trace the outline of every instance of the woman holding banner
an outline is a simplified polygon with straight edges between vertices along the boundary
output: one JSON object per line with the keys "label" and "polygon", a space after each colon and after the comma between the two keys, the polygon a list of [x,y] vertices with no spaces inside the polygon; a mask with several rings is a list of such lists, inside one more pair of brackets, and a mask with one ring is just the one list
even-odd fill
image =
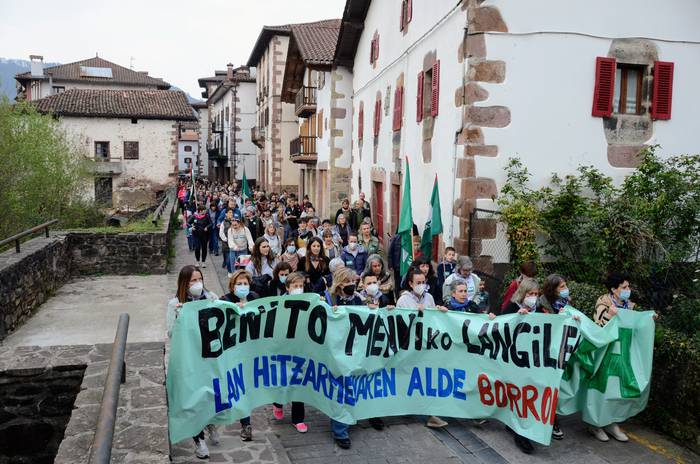
{"label": "woman holding banner", "polygon": [[[199,268],[193,265],[186,265],[179,271],[176,296],[168,302],[166,315],[167,333],[168,337],[171,337],[175,322],[178,317],[183,304],[194,301],[205,300],[210,300],[214,301],[218,298],[215,294],[205,289],[203,281],[203,276]],[[209,458],[209,451],[205,441],[204,429],[198,435],[192,437],[195,443],[195,454],[197,458],[204,459]],[[216,425],[210,424],[205,429],[208,432],[210,441],[215,445],[219,443],[219,435]]]}
{"label": "woman holding banner", "polygon": [[[238,304],[241,309],[245,304],[258,298],[258,295],[250,290],[251,285],[253,280],[251,274],[245,270],[237,270],[232,276],[229,281],[229,292],[220,299],[226,301]],[[240,437],[242,441],[252,441],[252,428],[249,416],[240,420],[241,426]]]}

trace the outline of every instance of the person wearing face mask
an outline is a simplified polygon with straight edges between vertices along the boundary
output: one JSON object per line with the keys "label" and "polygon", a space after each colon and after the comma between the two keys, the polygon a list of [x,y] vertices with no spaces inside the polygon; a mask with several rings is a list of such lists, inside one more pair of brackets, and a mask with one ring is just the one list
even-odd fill
{"label": "person wearing face mask", "polygon": [[[286,295],[299,295],[304,293],[304,288],[306,277],[302,272],[296,272],[289,274],[285,280]],[[292,424],[298,433],[306,433],[308,430],[308,426],[304,423],[305,415],[305,406],[303,402],[292,401]],[[279,403],[273,403],[273,417],[278,421],[284,419],[284,414],[283,405]]]}
{"label": "person wearing face mask", "polygon": [[293,271],[290,265],[285,262],[278,262],[273,271],[273,278],[268,287],[267,291],[263,296],[269,297],[272,296],[280,296],[286,294],[287,291],[286,286],[286,282],[288,277]]}
{"label": "person wearing face mask", "polygon": [[[176,321],[184,304],[190,302],[202,300],[209,300],[213,301],[217,299],[217,295],[205,289],[201,271],[195,265],[187,265],[181,269],[178,276],[176,296],[167,303],[166,319],[167,335],[170,339]],[[197,435],[193,437],[195,445],[195,457],[206,460],[209,456],[209,451],[205,439],[205,431],[208,433],[211,443],[215,445],[219,443],[220,435],[216,426],[211,423]]]}
{"label": "person wearing face mask", "polygon": [[[539,285],[534,279],[526,278],[520,282],[518,287],[513,295],[509,304],[501,314],[518,314],[525,315],[538,312]],[[529,439],[518,434],[508,427],[508,431],[514,436],[514,441],[517,447],[525,454],[530,454],[534,452],[534,447]],[[564,435],[558,436],[560,432],[557,424],[553,429],[552,438],[560,438]],[[555,430],[559,431],[555,437]],[[540,313],[543,310],[539,309]]]}
{"label": "person wearing face mask", "polygon": [[377,277],[380,290],[387,299],[389,305],[393,305],[395,301],[394,294],[394,280],[391,275],[386,269],[383,258],[377,254],[373,254],[368,257],[366,265],[363,274],[370,274]]}
{"label": "person wearing face mask", "polygon": [[382,293],[377,276],[370,273],[366,273],[361,276],[361,281],[363,289],[360,293],[360,295],[364,302],[370,309],[374,309],[382,307],[391,307],[388,299],[386,295]]}
{"label": "person wearing face mask", "polygon": [[220,232],[220,236],[221,240],[227,242],[229,249],[229,260],[231,268],[234,268],[239,257],[248,254],[248,251],[254,247],[254,242],[250,230],[242,224],[240,215],[234,212],[232,218],[230,227],[226,229],[221,227]]}
{"label": "person wearing face mask", "polygon": [[426,283],[429,293],[432,295],[435,302],[443,302],[443,295],[442,288],[438,284],[438,280],[433,267],[429,259],[423,256],[417,258],[411,263],[411,267],[417,268],[426,275]]}
{"label": "person wearing face mask", "polygon": [[368,255],[365,249],[359,244],[358,235],[355,233],[350,233],[348,240],[348,245],[344,247],[341,255],[346,267],[353,269],[358,275],[364,271]]}
{"label": "person wearing face mask", "polygon": [[291,267],[293,272],[297,270],[300,257],[297,253],[296,241],[294,238],[290,238],[285,241],[284,246],[284,253],[280,257],[280,261],[288,263]]}
{"label": "person wearing face mask", "polygon": [[[241,309],[247,303],[260,297],[250,290],[252,282],[252,276],[246,270],[237,270],[229,280],[229,293],[225,294],[220,300],[238,304]],[[252,429],[250,417],[245,417],[240,420],[241,427],[240,436],[242,441],[252,441]]]}
{"label": "person wearing face mask", "polygon": [[479,292],[480,284],[481,279],[473,272],[473,264],[471,260],[468,256],[460,256],[457,260],[456,271],[446,278],[442,288],[442,292],[443,302],[448,305],[451,294],[450,287],[452,283],[457,280],[464,281],[467,285],[467,294],[468,300],[478,303],[475,299]]}
{"label": "person wearing face mask", "polygon": [[344,247],[348,245],[349,236],[352,232],[351,228],[348,221],[348,215],[342,213],[337,216],[336,221],[336,229],[341,241],[340,246]]}
{"label": "person wearing face mask", "polygon": [[545,313],[557,314],[563,310],[565,306],[569,305],[571,301],[566,281],[561,275],[555,274],[551,274],[546,278],[542,287],[542,294],[539,298],[539,305]]}
{"label": "person wearing face mask", "polygon": [[192,228],[192,235],[196,261],[198,267],[206,267],[206,263],[208,244],[209,239],[213,225],[209,213],[207,213],[206,208],[203,203],[200,203],[195,214],[187,220]]}
{"label": "person wearing face mask", "polygon": [[[422,311],[427,308],[435,308],[441,311],[447,311],[446,307],[436,305],[432,295],[428,292],[426,282],[426,275],[417,267],[410,267],[404,282],[404,287],[400,296],[396,303],[396,307],[401,308],[415,309]],[[439,428],[447,426],[447,422],[436,416],[431,416],[427,419],[426,426],[432,428]]]}

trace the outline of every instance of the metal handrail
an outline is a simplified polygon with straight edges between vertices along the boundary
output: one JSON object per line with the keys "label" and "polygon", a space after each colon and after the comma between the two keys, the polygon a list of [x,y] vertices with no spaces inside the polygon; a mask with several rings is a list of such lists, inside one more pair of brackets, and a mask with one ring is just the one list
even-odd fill
{"label": "metal handrail", "polygon": [[49,235],[49,227],[54,224],[58,223],[58,219],[54,219],[47,222],[29,229],[28,229],[10,237],[0,241],[0,248],[9,243],[15,241],[15,248],[17,253],[20,253],[20,240],[25,237],[45,229],[45,235],[48,239]]}
{"label": "metal handrail", "polygon": [[125,383],[126,369],[125,358],[126,344],[129,322],[129,313],[122,313],[120,317],[111,353],[111,357],[101,403],[97,424],[88,462],[92,464],[110,464],[111,452],[114,433],[119,396],[120,384]]}
{"label": "metal handrail", "polygon": [[170,200],[170,198],[172,191],[170,190],[166,193],[165,197],[154,212],[152,222],[156,227],[158,222],[165,209],[166,206]]}

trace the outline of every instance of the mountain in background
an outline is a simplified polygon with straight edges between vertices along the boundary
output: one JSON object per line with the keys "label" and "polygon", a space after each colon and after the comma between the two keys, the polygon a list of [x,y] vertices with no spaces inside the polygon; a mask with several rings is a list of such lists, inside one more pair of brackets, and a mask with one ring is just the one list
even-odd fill
{"label": "mountain in background", "polygon": [[[19,73],[25,72],[30,70],[30,60],[2,58],[0,56],[0,96],[3,95],[7,96],[10,101],[14,101],[16,94],[16,86],[15,75]],[[190,103],[201,103],[202,100],[192,97],[186,91],[185,93]],[[58,65],[61,63],[44,63],[44,68]],[[183,90],[172,85],[171,90]]]}

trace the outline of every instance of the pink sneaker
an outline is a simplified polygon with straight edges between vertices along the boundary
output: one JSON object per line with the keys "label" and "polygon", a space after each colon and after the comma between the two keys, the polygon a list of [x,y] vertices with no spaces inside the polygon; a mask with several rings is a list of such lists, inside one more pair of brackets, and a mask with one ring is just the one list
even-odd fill
{"label": "pink sneaker", "polygon": [[283,408],[273,405],[273,415],[276,420],[282,420],[284,417],[284,413]]}
{"label": "pink sneaker", "polygon": [[297,432],[302,433],[306,433],[308,430],[308,428],[306,424],[302,422],[301,423],[293,424],[293,425],[297,431]]}

